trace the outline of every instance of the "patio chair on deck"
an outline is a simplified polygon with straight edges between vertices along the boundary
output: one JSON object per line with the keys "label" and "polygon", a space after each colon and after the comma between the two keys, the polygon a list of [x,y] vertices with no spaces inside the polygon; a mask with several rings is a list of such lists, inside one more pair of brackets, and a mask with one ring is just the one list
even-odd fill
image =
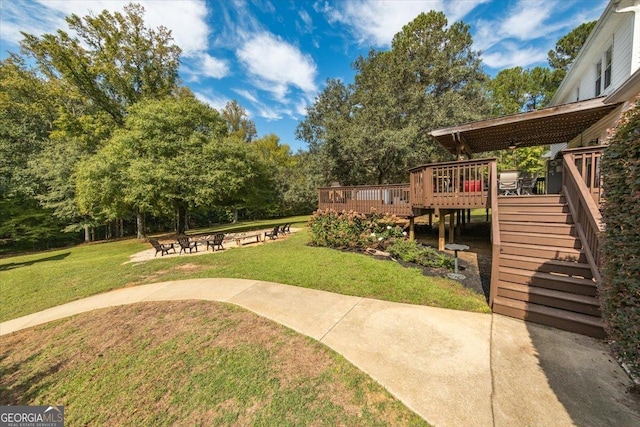
{"label": "patio chair on deck", "polygon": [[509,172],[501,172],[499,176],[498,190],[500,195],[517,195],[519,190],[518,185],[518,171],[511,171]]}
{"label": "patio chair on deck", "polygon": [[206,250],[208,250],[210,246],[215,253],[216,247],[218,247],[218,249],[224,250],[223,242],[225,235],[226,234],[220,233],[215,234],[215,235],[207,237],[206,242]]}
{"label": "patio chair on deck", "polygon": [[164,254],[169,254],[169,250],[173,250],[175,254],[175,250],[174,243],[167,244],[163,244],[159,243],[159,241],[155,239],[149,239],[149,242],[156,250],[154,257],[157,256],[157,252],[161,252],[161,256],[164,256]]}
{"label": "patio chair on deck", "polygon": [[521,178],[520,183],[520,190],[519,195],[530,195],[535,194],[535,189],[538,177],[538,173],[535,173],[533,177]]}
{"label": "patio chair on deck", "polygon": [[186,236],[182,236],[177,239],[180,246],[181,247],[180,254],[181,254],[184,250],[185,254],[188,249],[190,254],[194,249],[195,249],[197,253],[197,242],[188,240],[190,238]]}

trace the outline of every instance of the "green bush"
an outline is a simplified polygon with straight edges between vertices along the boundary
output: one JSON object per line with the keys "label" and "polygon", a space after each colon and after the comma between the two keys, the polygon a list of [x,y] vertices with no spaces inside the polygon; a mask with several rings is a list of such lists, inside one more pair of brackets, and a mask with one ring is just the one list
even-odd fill
{"label": "green bush", "polygon": [[369,215],[352,212],[344,212],[340,213],[330,210],[317,210],[312,216],[309,223],[312,244],[319,246],[338,248],[383,248],[395,239],[403,238],[406,234],[401,227],[395,224],[399,221],[398,217],[387,215],[383,216],[375,212]]}
{"label": "green bush", "polygon": [[426,267],[442,267],[450,269],[453,269],[454,265],[454,260],[449,256],[432,248],[423,246],[415,241],[403,240],[396,240],[393,244],[389,246],[387,250],[391,253],[392,256],[399,258],[406,262],[414,263]]}
{"label": "green bush", "polygon": [[618,356],[630,369],[633,375],[640,378],[640,109],[637,102],[636,107],[630,110],[624,115],[611,138],[602,158],[603,188],[606,199],[602,209],[605,228],[603,243],[601,247],[603,262],[603,275],[600,296],[605,323],[609,337]]}

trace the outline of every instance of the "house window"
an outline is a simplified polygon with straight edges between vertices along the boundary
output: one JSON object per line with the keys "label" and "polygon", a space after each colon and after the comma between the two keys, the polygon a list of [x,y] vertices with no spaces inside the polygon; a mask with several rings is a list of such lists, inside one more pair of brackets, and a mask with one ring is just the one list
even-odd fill
{"label": "house window", "polygon": [[596,64],[596,74],[595,91],[595,95],[598,96],[601,94],[601,89],[602,89],[601,85],[602,81],[602,61],[601,61]]}
{"label": "house window", "polygon": [[605,59],[604,82],[604,87],[605,89],[610,86],[611,82],[612,62],[612,49],[611,47],[606,51],[605,55]]}

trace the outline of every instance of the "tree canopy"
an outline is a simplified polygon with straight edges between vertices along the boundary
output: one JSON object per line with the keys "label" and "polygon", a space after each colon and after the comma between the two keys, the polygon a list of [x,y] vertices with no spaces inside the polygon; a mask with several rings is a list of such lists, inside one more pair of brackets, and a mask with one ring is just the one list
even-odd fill
{"label": "tree canopy", "polygon": [[124,113],[127,108],[144,98],[159,98],[169,95],[177,86],[180,48],[172,43],[171,31],[164,28],[150,29],[144,26],[144,8],[136,4],[130,4],[124,7],[124,13],[104,11],[98,15],[81,17],[73,14],[66,18],[67,25],[80,37],[71,37],[66,31],[58,30],[56,34],[46,34],[40,37],[25,33],[21,46],[23,53],[35,59],[41,71],[50,79],[61,79],[76,89],[99,109],[107,113],[119,125],[124,124]]}
{"label": "tree canopy", "polygon": [[354,84],[347,86],[339,80],[328,80],[325,88],[307,110],[307,116],[298,126],[296,136],[308,144],[310,152],[322,166],[324,184],[337,180],[343,184],[369,184],[392,183],[406,180],[406,169],[417,164],[446,158],[448,154],[428,136],[429,131],[439,127],[480,119],[489,111],[484,86],[488,79],[481,68],[479,53],[473,50],[469,26],[459,21],[450,25],[442,12],[422,13],[394,36],[391,51],[370,51],[368,57],[359,57],[353,64],[356,74]]}

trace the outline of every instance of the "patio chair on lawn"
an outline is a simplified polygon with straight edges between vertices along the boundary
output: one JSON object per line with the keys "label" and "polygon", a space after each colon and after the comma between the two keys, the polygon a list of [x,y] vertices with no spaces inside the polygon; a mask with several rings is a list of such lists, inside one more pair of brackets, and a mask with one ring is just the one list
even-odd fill
{"label": "patio chair on lawn", "polygon": [[278,234],[279,232],[280,226],[275,226],[273,230],[269,232],[265,232],[264,237],[264,239],[265,241],[268,236],[271,240],[277,239]]}
{"label": "patio chair on lawn", "polygon": [[181,254],[184,250],[185,254],[188,249],[191,254],[194,248],[195,249],[197,253],[197,242],[188,240],[190,238],[186,236],[182,236],[177,239],[180,246],[181,247],[180,254]]}
{"label": "patio chair on lawn", "polygon": [[155,239],[149,239],[149,242],[156,250],[154,257],[157,256],[157,252],[161,252],[161,256],[164,256],[164,254],[169,254],[169,250],[173,250],[175,254],[175,250],[174,243],[167,244],[163,244],[159,243],[159,241]]}
{"label": "patio chair on lawn", "polygon": [[512,171],[510,172],[501,172],[499,176],[498,190],[500,195],[517,195],[519,191],[518,184],[518,171]]}
{"label": "patio chair on lawn", "polygon": [[287,223],[280,226],[279,233],[283,235],[289,233],[290,233],[290,223]]}
{"label": "patio chair on lawn", "polygon": [[212,236],[208,236],[206,240],[206,250],[208,250],[210,246],[215,253],[216,247],[221,250],[224,250],[223,241],[225,236],[226,235],[222,233],[218,233]]}

